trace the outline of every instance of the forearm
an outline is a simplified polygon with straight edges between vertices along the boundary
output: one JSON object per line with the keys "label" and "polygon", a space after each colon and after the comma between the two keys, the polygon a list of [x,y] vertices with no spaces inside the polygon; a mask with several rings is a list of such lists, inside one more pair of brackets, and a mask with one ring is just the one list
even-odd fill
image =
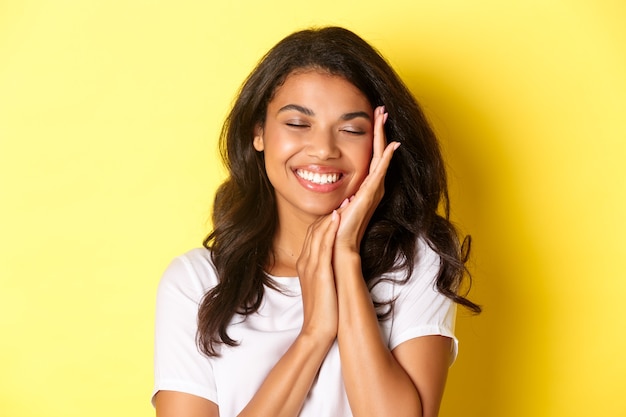
{"label": "forearm", "polygon": [[260,417],[288,417],[297,416],[309,391],[319,369],[333,341],[323,341],[313,335],[301,334],[274,367],[254,396],[238,417],[245,417],[249,416]]}
{"label": "forearm", "polygon": [[405,371],[395,359],[382,339],[375,310],[370,294],[362,276],[360,257],[356,253],[341,254],[335,265],[335,271],[339,309],[338,341],[342,366],[342,371],[347,394],[353,414],[357,417],[389,415],[398,416],[422,416],[421,402],[417,389]]}

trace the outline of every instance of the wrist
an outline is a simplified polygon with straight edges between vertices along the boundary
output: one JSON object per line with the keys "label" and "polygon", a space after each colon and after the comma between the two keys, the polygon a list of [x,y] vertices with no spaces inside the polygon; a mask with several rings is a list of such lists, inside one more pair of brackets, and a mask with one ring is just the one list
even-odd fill
{"label": "wrist", "polygon": [[303,327],[300,333],[296,339],[298,344],[299,345],[309,352],[309,354],[314,354],[314,352],[322,352],[326,354],[336,339],[337,329],[333,332],[320,332],[312,331]]}
{"label": "wrist", "polygon": [[333,256],[333,268],[337,280],[337,275],[341,276],[345,275],[345,272],[352,271],[357,271],[360,275],[361,269],[361,257],[358,251],[351,248],[342,248],[340,247],[335,249]]}
{"label": "wrist", "polygon": [[346,244],[339,242],[335,242],[333,253],[333,257],[341,257],[338,259],[345,260],[355,260],[360,262],[360,251],[358,246],[351,244]]}

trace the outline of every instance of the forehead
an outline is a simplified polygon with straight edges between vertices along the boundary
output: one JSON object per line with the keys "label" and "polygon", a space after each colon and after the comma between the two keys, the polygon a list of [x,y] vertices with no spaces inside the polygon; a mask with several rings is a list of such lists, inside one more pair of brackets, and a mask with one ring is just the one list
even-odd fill
{"label": "forehead", "polygon": [[321,69],[301,69],[294,71],[287,76],[282,84],[277,87],[270,102],[270,106],[290,104],[314,104],[325,107],[336,105],[359,108],[363,110],[372,108],[365,94],[343,76],[335,75]]}

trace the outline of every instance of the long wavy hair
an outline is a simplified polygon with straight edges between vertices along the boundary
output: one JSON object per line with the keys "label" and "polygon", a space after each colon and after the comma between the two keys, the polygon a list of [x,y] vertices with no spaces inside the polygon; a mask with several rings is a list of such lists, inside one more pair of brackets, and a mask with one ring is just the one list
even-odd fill
{"label": "long wavy hair", "polygon": [[[390,117],[384,127],[387,139],[403,144],[395,153],[385,178],[385,193],[367,228],[360,248],[364,278],[370,289],[382,280],[385,273],[401,269],[407,281],[414,268],[418,238],[422,237],[442,259],[435,286],[440,293],[475,312],[480,312],[480,307],[467,299],[462,282],[468,275],[465,266],[471,245],[468,236],[462,242],[449,219],[449,204],[446,173],[437,139],[412,94],[384,58],[370,45],[351,31],[335,26],[296,32],[283,39],[265,55],[244,83],[223,126],[220,139],[220,152],[229,175],[216,194],[212,217],[214,229],[203,242],[209,250],[220,282],[205,294],[199,309],[197,338],[200,349],[209,356],[218,356],[217,348],[222,343],[233,346],[238,343],[228,335],[228,327],[235,314],[248,315],[257,311],[262,303],[265,287],[276,288],[276,284],[264,272],[274,261],[272,244],[278,221],[274,191],[265,171],[263,153],[255,151],[253,144],[255,126],[263,126],[268,105],[276,90],[293,71],[301,69],[316,69],[345,78],[359,89],[368,99],[373,108],[384,104]],[[393,300],[384,300],[376,303],[378,307],[385,305],[389,307],[378,318],[384,320],[393,310]]]}

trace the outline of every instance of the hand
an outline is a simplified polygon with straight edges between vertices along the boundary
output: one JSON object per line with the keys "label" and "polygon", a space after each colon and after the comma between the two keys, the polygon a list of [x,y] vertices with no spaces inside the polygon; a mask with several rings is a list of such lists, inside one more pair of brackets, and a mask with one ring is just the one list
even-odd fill
{"label": "hand", "polygon": [[384,130],[384,125],[388,116],[383,105],[376,108],[375,112],[373,146],[373,154],[368,175],[363,182],[355,195],[344,201],[338,210],[341,220],[334,248],[341,250],[346,249],[356,253],[359,252],[360,244],[366,228],[376,208],[384,196],[384,179],[394,152],[400,146],[400,142],[393,142],[387,145]]}
{"label": "hand", "polygon": [[339,214],[334,210],[330,215],[324,216],[309,226],[302,250],[296,264],[296,268],[301,283],[304,317],[302,332],[313,334],[317,337],[327,338],[330,343],[336,338],[338,324],[338,313],[337,296],[332,265],[332,258],[335,239],[339,224]]}

